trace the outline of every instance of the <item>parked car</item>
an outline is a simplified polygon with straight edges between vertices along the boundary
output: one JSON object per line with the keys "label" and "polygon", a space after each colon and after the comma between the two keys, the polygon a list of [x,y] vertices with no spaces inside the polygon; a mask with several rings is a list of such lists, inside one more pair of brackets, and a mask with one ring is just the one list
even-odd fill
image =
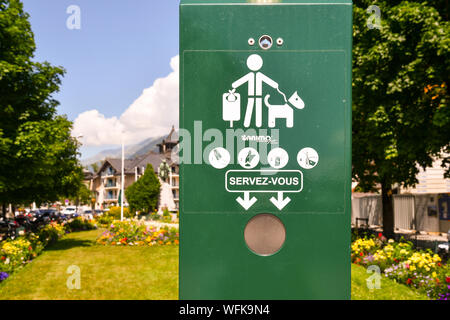
{"label": "parked car", "polygon": [[17,230],[18,224],[13,220],[3,219],[1,220],[0,221],[0,240],[4,240],[2,239],[7,238],[15,239],[17,236]]}
{"label": "parked car", "polygon": [[444,261],[449,259],[450,257],[450,230],[448,230],[447,235],[447,243],[442,243],[438,245],[438,254],[442,257]]}
{"label": "parked car", "polygon": [[76,206],[70,206],[66,207],[62,212],[62,216],[63,215],[70,217],[78,216],[77,211],[77,210]]}
{"label": "parked car", "polygon": [[46,210],[41,210],[44,216],[49,217],[51,221],[55,221],[59,223],[61,223],[68,219],[68,217],[64,215],[60,214],[62,213],[54,209],[48,209]]}
{"label": "parked car", "polygon": [[95,210],[94,211],[94,217],[101,216],[103,215],[103,210],[97,210],[99,209]]}
{"label": "parked car", "polygon": [[93,211],[91,210],[84,210],[82,214],[83,217],[88,219],[91,220],[94,218],[93,213]]}
{"label": "parked car", "polygon": [[31,231],[35,232],[39,229],[43,227],[51,222],[51,212],[50,212],[46,210],[34,210],[30,212],[31,216],[30,218],[29,216],[29,220],[31,224],[31,228],[30,226]]}
{"label": "parked car", "polygon": [[32,224],[30,220],[29,214],[22,214],[15,217],[15,220],[17,224],[18,225],[17,230],[18,235],[22,235],[27,232],[32,231]]}

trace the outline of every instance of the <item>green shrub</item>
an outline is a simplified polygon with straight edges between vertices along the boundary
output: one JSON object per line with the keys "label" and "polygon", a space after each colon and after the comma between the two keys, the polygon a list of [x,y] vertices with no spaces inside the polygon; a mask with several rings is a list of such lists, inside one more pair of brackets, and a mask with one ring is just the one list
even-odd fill
{"label": "green shrub", "polygon": [[104,227],[107,226],[108,226],[116,219],[112,216],[110,216],[105,213],[106,214],[104,214],[96,219],[97,223],[102,226]]}
{"label": "green shrub", "polygon": [[[113,206],[115,207],[111,207],[109,211],[104,213],[103,215],[111,216],[112,217],[117,220],[120,219],[121,219],[121,207]],[[134,214],[130,212],[129,208],[125,207],[124,206],[123,212],[124,218],[133,218]]]}
{"label": "green shrub", "polygon": [[43,228],[38,231],[38,236],[40,241],[46,246],[46,245],[55,243],[58,240],[65,234],[65,230],[63,226],[57,223],[53,222],[52,222]]}
{"label": "green shrub", "polygon": [[161,218],[161,216],[155,211],[153,211],[150,215],[150,219],[156,221],[160,220]]}
{"label": "green shrub", "polygon": [[88,220],[80,217],[78,217],[69,222],[65,225],[66,230],[70,232],[83,231],[88,230],[92,230],[97,228],[95,224]]}

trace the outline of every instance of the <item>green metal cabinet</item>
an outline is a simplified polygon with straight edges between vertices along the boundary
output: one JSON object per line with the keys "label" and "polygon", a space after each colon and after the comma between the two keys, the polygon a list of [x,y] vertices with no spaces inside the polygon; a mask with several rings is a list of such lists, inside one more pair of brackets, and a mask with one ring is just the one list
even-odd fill
{"label": "green metal cabinet", "polygon": [[[215,1],[185,0],[180,3],[180,175],[180,299],[350,299],[351,140],[351,74],[352,8],[351,1]],[[247,224],[258,214],[269,214],[278,218],[284,226],[285,239],[280,249],[268,255],[258,254],[250,248],[244,236]],[[256,238],[272,237],[271,233],[265,231]]]}

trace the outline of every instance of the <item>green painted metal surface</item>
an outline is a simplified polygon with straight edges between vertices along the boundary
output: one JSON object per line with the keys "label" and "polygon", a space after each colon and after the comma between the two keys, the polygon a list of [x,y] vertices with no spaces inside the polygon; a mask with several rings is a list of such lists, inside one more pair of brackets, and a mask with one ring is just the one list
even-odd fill
{"label": "green painted metal surface", "polygon": [[[349,1],[285,1],[269,4],[255,4],[243,1],[191,1],[180,2],[180,122],[182,145],[181,155],[180,216],[180,299],[350,299],[351,135],[351,61],[352,7]],[[261,213],[275,214],[285,225],[286,239],[280,251],[270,256],[258,256],[247,247],[243,230],[250,219]],[[274,43],[268,51],[259,48],[258,41],[263,34],[271,36]],[[257,150],[260,157],[246,150],[239,156],[241,149],[250,146]],[[266,154],[276,148],[282,148],[289,155],[277,154]],[[247,109],[254,111],[246,124]],[[253,109],[248,107],[249,98],[254,100]],[[253,45],[248,44],[250,37],[257,42]],[[275,42],[282,37],[282,46]],[[264,64],[258,70],[258,60]],[[251,55],[250,69],[247,63]],[[262,80],[261,91],[257,87]],[[271,127],[274,118],[276,127]]]}

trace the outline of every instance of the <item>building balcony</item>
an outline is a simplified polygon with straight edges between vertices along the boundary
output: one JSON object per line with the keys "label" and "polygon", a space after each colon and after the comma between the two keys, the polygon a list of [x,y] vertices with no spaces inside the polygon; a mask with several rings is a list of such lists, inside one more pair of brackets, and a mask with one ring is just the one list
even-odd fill
{"label": "building balcony", "polygon": [[104,201],[107,202],[118,202],[118,198],[105,198]]}
{"label": "building balcony", "polygon": [[117,184],[107,184],[103,187],[106,189],[118,189],[121,187]]}
{"label": "building balcony", "polygon": [[113,173],[102,173],[101,176],[103,178],[111,178],[115,177],[115,174]]}

